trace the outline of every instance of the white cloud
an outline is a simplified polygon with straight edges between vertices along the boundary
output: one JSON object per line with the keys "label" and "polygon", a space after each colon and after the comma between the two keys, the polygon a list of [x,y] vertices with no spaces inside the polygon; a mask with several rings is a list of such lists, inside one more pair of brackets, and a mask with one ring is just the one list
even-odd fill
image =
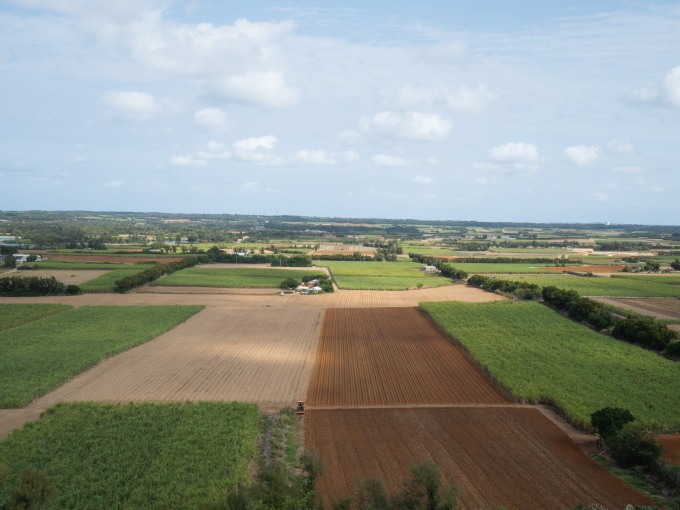
{"label": "white cloud", "polygon": [[207,109],[202,109],[195,112],[194,117],[195,122],[200,126],[209,129],[218,130],[224,127],[227,121],[227,115],[221,110],[217,108],[205,108]]}
{"label": "white cloud", "polygon": [[360,160],[360,156],[359,153],[353,150],[348,150],[343,153],[343,157],[346,162],[356,162]]}
{"label": "white cloud", "polygon": [[374,155],[371,159],[374,165],[379,166],[396,167],[401,166],[405,166],[409,165],[409,162],[399,157],[391,155],[380,154]]}
{"label": "white cloud", "polygon": [[663,83],[665,100],[672,106],[680,108],[680,66],[673,68],[665,77]]}
{"label": "white cloud", "polygon": [[114,110],[114,116],[133,120],[148,120],[161,111],[161,107],[152,95],[148,93],[139,91],[109,91],[103,94],[104,103]]}
{"label": "white cloud", "polygon": [[196,155],[201,159],[228,159],[231,157],[231,153],[222,143],[212,140],[205,144],[203,149],[197,152]]}
{"label": "white cloud", "polygon": [[493,160],[499,162],[529,163],[537,161],[539,158],[538,150],[536,146],[537,145],[520,142],[513,142],[497,146],[491,149],[488,156]]}
{"label": "white cloud", "polygon": [[466,112],[475,112],[484,110],[488,104],[494,101],[497,96],[488,89],[487,85],[481,85],[473,89],[465,87],[460,87],[456,90],[448,94],[446,98],[446,102],[449,107],[457,111]]}
{"label": "white cloud", "polygon": [[302,162],[311,164],[316,165],[333,165],[338,163],[328,152],[321,150],[311,150],[306,149],[296,152],[296,158]]}
{"label": "white cloud", "polygon": [[431,177],[422,175],[417,175],[411,178],[412,183],[423,185],[433,184],[435,182],[434,181]]}
{"label": "white cloud", "polygon": [[228,99],[278,108],[295,106],[299,99],[299,93],[285,84],[282,74],[271,71],[266,72],[251,72],[240,75],[232,75],[215,82],[214,91]]}
{"label": "white cloud", "polygon": [[270,135],[259,137],[253,137],[236,141],[232,145],[232,147],[235,157],[243,161],[248,161],[266,164],[272,164],[280,162],[279,158],[267,152],[273,150],[278,140],[275,136]]}
{"label": "white cloud", "polygon": [[565,156],[573,163],[580,166],[584,166],[592,163],[600,158],[601,152],[600,148],[597,146],[587,146],[582,145],[578,146],[573,146],[565,148],[564,151]]}
{"label": "white cloud", "polygon": [[440,140],[446,138],[451,130],[451,123],[446,119],[437,114],[431,114],[419,112],[413,112],[401,113],[390,111],[384,111],[374,115],[371,119],[362,119],[362,125],[366,130],[394,137],[416,140]]}
{"label": "white cloud", "polygon": [[126,184],[122,181],[118,180],[112,180],[114,181],[109,181],[105,183],[104,182],[104,187],[111,188],[119,188],[125,185]]}
{"label": "white cloud", "polygon": [[192,156],[175,156],[171,158],[170,163],[175,166],[181,166],[196,167],[205,166],[207,162],[204,160],[195,158]]}

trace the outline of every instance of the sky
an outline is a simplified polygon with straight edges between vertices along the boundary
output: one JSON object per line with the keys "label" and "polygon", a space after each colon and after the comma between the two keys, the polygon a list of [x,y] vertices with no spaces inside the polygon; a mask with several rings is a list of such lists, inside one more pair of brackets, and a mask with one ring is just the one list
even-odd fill
{"label": "sky", "polygon": [[571,0],[565,3],[522,0],[436,1],[275,1],[147,0],[0,0],[0,210],[75,210],[409,218],[441,220],[663,224],[680,224],[680,1]]}

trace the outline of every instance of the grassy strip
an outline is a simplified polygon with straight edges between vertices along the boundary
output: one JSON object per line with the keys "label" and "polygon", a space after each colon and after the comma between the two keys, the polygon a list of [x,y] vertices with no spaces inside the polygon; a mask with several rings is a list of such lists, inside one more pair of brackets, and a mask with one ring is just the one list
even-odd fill
{"label": "grassy strip", "polygon": [[135,269],[128,266],[128,268],[122,269],[116,269],[99,276],[91,280],[84,282],[79,285],[80,289],[84,292],[114,292],[116,288],[115,282],[124,277],[136,274],[144,270],[146,268],[138,265]]}
{"label": "grassy strip", "polygon": [[442,330],[462,343],[476,360],[503,386],[507,388],[523,402],[551,402],[566,413],[574,423],[583,426],[589,423],[590,414],[603,407],[622,407],[630,410],[640,424],[657,430],[673,432],[680,431],[680,364],[665,359],[652,352],[598,333],[565,318],[548,308],[537,303],[496,302],[479,304],[446,302],[442,303],[422,303],[421,307],[429,314]]}
{"label": "grassy strip", "polygon": [[659,283],[675,285],[680,285],[680,274],[618,274],[616,275],[612,275],[612,278],[619,278],[639,280]]}
{"label": "grassy strip", "polygon": [[35,398],[58,386],[106,357],[120,352],[152,339],[184,321],[204,307],[200,306],[109,306],[89,306],[69,310],[0,333],[0,408],[22,407]]}
{"label": "grassy strip", "polygon": [[44,471],[56,486],[57,498],[54,507],[62,509],[92,509],[115,508],[138,509],[187,509],[202,508],[223,501],[228,490],[237,484],[248,480],[250,462],[254,456],[258,427],[259,412],[256,404],[200,402],[202,403],[105,405],[90,403],[60,404],[47,411],[40,420],[10,434],[5,441],[0,442],[0,462],[8,465],[10,471],[6,491],[0,493],[0,508],[23,468],[30,466]]}
{"label": "grassy strip", "polygon": [[194,286],[248,288],[277,288],[282,281],[288,278],[300,281],[305,274],[312,274],[319,271],[310,268],[308,272],[297,270],[269,268],[201,268],[192,267],[176,272],[160,280],[154,281],[151,285],[158,286]]}
{"label": "grassy strip", "polygon": [[677,286],[637,279],[627,278],[583,277],[569,275],[557,276],[513,276],[511,279],[525,281],[542,286],[555,286],[562,289],[575,290],[583,296],[633,297],[680,297],[680,290]]}
{"label": "grassy strip", "polygon": [[0,331],[2,331],[45,317],[59,313],[73,308],[69,305],[49,304],[0,304]]}

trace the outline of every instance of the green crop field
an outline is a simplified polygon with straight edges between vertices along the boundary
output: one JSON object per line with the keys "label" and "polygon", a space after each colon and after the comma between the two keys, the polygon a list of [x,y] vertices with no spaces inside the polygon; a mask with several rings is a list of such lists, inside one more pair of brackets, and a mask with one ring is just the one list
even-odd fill
{"label": "green crop field", "polygon": [[84,282],[79,285],[80,289],[85,292],[112,292],[115,288],[115,282],[120,279],[129,276],[142,272],[146,268],[142,266],[137,266],[134,268],[130,268],[129,265],[127,269],[118,269],[110,271],[91,280]]}
{"label": "green crop field", "polygon": [[630,410],[639,423],[657,430],[680,432],[680,364],[667,360],[655,353],[595,332],[563,317],[545,306],[535,303],[492,302],[479,304],[448,302],[444,303],[422,303],[421,306],[446,333],[460,341],[477,361],[503,386],[507,388],[523,402],[551,402],[564,411],[576,424],[588,424],[590,414],[604,407],[622,407]]}
{"label": "green crop field", "polygon": [[[187,319],[202,309],[202,306],[87,306],[69,310],[0,332],[0,408],[22,407],[35,398],[54,388],[108,356],[118,353],[156,337]],[[14,311],[17,316],[24,312]]]}
{"label": "green crop field", "polygon": [[73,308],[69,305],[49,304],[8,304],[0,303],[0,331],[2,331],[45,317],[59,313]]}
{"label": "green crop field", "polygon": [[425,274],[419,271],[423,264],[412,262],[360,262],[338,261],[317,261],[318,264],[329,268],[333,275],[335,281],[339,288],[351,290],[404,290],[415,287],[422,286],[437,287],[451,285],[451,279]]}
{"label": "green crop field", "polygon": [[680,285],[680,274],[619,274],[611,276],[614,278],[619,278],[639,280],[652,282],[659,283],[675,285]]}
{"label": "green crop field", "polygon": [[53,508],[86,510],[115,509],[196,509],[217,506],[239,482],[248,482],[250,463],[255,453],[255,442],[258,435],[259,412],[256,404],[200,402],[202,403],[109,405],[90,403],[60,404],[46,411],[40,420],[10,434],[0,445],[0,463],[9,467],[5,491],[0,493],[0,507],[4,507],[9,490],[17,484],[17,478],[23,469],[30,467],[44,471],[55,486],[57,499]]}
{"label": "green crop field", "polygon": [[528,274],[537,273],[537,274],[550,273],[544,267],[536,264],[510,263],[457,263],[454,259],[449,264],[458,269],[462,270],[472,274]]}
{"label": "green crop field", "polygon": [[[74,270],[108,270],[123,269],[138,268],[139,272],[149,265],[148,264],[110,263],[79,261],[52,259],[48,259],[38,262],[28,263],[32,267],[39,269]],[[24,273],[30,276],[29,272]]]}
{"label": "green crop field", "polygon": [[251,267],[235,268],[215,268],[191,267],[173,273],[162,279],[154,281],[151,285],[160,286],[193,286],[216,287],[245,288],[277,288],[283,280],[290,278],[300,281],[304,275],[320,272],[311,268],[307,271],[272,268],[255,268]]}
{"label": "green crop field", "polygon": [[625,278],[583,277],[570,275],[554,276],[528,276],[508,274],[507,277],[497,276],[501,278],[524,281],[542,286],[555,286],[562,289],[575,290],[584,296],[629,297],[680,297],[680,287],[673,285],[637,279]]}

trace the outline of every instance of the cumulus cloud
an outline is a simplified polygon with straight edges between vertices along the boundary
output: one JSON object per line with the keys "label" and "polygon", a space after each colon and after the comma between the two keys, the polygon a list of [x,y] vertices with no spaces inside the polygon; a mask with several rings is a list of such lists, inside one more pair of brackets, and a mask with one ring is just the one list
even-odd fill
{"label": "cumulus cloud", "polygon": [[440,140],[446,138],[449,134],[451,130],[451,122],[437,114],[431,114],[413,111],[405,113],[400,113],[392,111],[383,111],[370,118],[366,118],[362,120],[362,125],[366,130],[393,137],[416,140]]}
{"label": "cumulus cloud", "polygon": [[232,149],[235,157],[240,160],[264,164],[274,164],[280,162],[280,159],[267,151],[273,150],[278,140],[275,136],[269,135],[260,137],[253,137],[236,141],[232,145]]}
{"label": "cumulus cloud", "polygon": [[204,166],[208,163],[204,160],[195,158],[192,156],[175,156],[171,158],[170,163],[175,166],[179,166],[196,167]]}
{"label": "cumulus cloud", "polygon": [[149,93],[138,91],[109,91],[103,94],[103,99],[106,105],[113,110],[114,116],[139,121],[148,120],[161,111],[161,107],[154,97]]}
{"label": "cumulus cloud", "polygon": [[207,129],[218,130],[224,127],[227,121],[227,116],[221,109],[215,108],[207,108],[199,110],[194,113],[194,121],[200,126]]}
{"label": "cumulus cloud", "polygon": [[600,148],[597,146],[587,146],[582,145],[578,146],[573,146],[565,148],[564,151],[565,156],[573,163],[580,166],[584,166],[590,164],[599,159],[601,152]]}
{"label": "cumulus cloud", "polygon": [[488,156],[494,161],[505,163],[530,163],[538,161],[539,157],[537,146],[533,144],[518,142],[513,142],[497,146],[491,149]]}
{"label": "cumulus cloud", "polygon": [[486,106],[496,99],[496,94],[492,93],[486,85],[481,85],[475,88],[460,87],[456,90],[447,94],[446,102],[449,107],[457,111],[466,112],[475,112],[484,110]]}
{"label": "cumulus cloud", "polygon": [[664,97],[667,102],[674,107],[680,108],[680,66],[673,68],[665,77],[663,83]]}
{"label": "cumulus cloud", "polygon": [[371,159],[374,165],[378,166],[395,167],[401,166],[405,166],[410,165],[408,161],[402,158],[396,156],[383,154],[377,154],[379,155],[374,155]]}
{"label": "cumulus cloud", "polygon": [[452,89],[440,85],[424,86],[417,86],[409,84],[402,87],[395,93],[383,92],[383,103],[390,105],[395,105],[401,108],[414,109],[448,108],[455,111],[469,113],[481,111],[490,103],[496,99],[496,95],[489,90],[488,86],[482,85],[472,88],[464,86]]}
{"label": "cumulus cloud", "polygon": [[434,181],[431,177],[423,175],[417,175],[411,178],[411,182],[416,184],[423,185],[427,185],[432,184],[435,182]]}
{"label": "cumulus cloud", "polygon": [[338,163],[328,152],[321,150],[311,150],[305,149],[297,152],[296,154],[296,158],[301,161],[305,163],[317,165],[333,165]]}
{"label": "cumulus cloud", "polygon": [[288,86],[285,82],[281,73],[269,71],[271,72],[250,72],[245,74],[229,76],[215,82],[214,87],[214,92],[228,99],[244,102],[248,102],[276,108],[280,108],[293,106],[298,102],[299,94],[296,90]]}

